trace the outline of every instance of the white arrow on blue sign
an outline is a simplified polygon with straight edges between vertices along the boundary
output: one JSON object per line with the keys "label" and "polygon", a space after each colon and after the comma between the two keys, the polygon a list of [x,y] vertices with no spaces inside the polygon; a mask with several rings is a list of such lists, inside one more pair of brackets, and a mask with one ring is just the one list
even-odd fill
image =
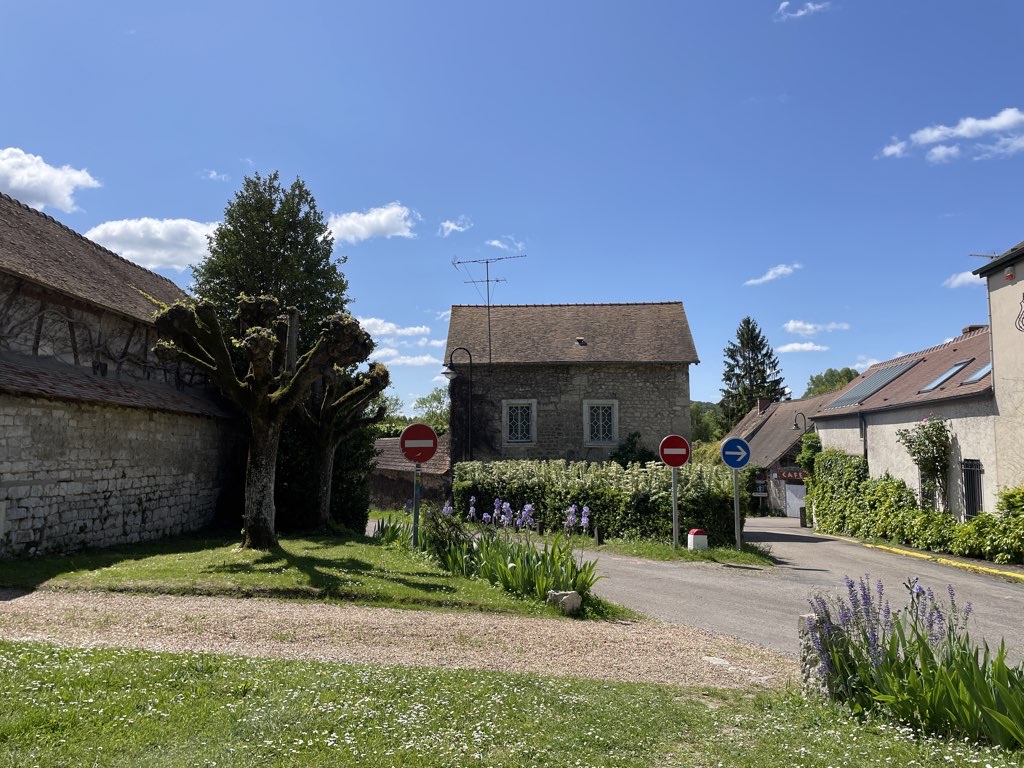
{"label": "white arrow on blue sign", "polygon": [[741,438],[731,438],[723,442],[721,454],[724,463],[729,467],[733,469],[741,469],[749,462],[750,454],[749,444]]}

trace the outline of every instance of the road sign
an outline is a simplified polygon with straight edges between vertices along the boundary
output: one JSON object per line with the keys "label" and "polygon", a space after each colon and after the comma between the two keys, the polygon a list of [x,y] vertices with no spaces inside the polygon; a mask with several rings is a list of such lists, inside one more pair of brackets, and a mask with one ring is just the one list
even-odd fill
{"label": "road sign", "polygon": [[680,435],[671,434],[665,437],[661,442],[659,448],[659,453],[662,460],[667,466],[674,467],[679,467],[685,465],[688,461],[690,457],[690,447],[688,441]]}
{"label": "road sign", "polygon": [[435,432],[429,425],[414,423],[405,428],[400,436],[400,447],[405,458],[411,462],[418,463],[429,461],[435,454],[437,447],[437,436]]}
{"label": "road sign", "polygon": [[727,466],[733,469],[741,469],[748,463],[750,456],[750,450],[747,442],[739,438],[731,438],[723,442],[721,451],[721,455],[724,462]]}

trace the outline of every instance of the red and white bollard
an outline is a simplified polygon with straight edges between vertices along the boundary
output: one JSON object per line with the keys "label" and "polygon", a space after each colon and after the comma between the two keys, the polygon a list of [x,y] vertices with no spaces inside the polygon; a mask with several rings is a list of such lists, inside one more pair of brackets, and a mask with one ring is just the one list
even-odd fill
{"label": "red and white bollard", "polygon": [[708,549],[707,535],[705,530],[698,528],[694,528],[689,531],[688,536],[688,549],[694,551],[703,551]]}

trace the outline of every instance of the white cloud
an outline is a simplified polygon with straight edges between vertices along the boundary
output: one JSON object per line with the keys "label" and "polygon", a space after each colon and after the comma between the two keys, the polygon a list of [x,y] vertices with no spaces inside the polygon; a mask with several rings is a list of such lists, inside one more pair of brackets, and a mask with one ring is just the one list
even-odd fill
{"label": "white cloud", "polygon": [[436,383],[447,384],[449,380],[447,377],[442,374],[438,374],[431,379],[431,383]]}
{"label": "white cloud", "polygon": [[938,145],[933,147],[927,152],[926,157],[927,161],[933,164],[942,164],[947,163],[956,158],[960,155],[960,148],[956,145]]}
{"label": "white cloud", "polygon": [[377,318],[369,317],[359,317],[357,319],[363,328],[373,337],[390,336],[422,336],[431,332],[429,326],[415,326],[401,327],[392,322]]}
{"label": "white cloud", "polygon": [[991,133],[1001,133],[1020,129],[1024,129],[1024,112],[1016,108],[1006,108],[993,117],[981,119],[970,117],[963,118],[954,126],[937,125],[924,128],[911,134],[910,139],[916,144],[931,144],[954,139],[967,139],[976,138]]}
{"label": "white cloud", "polygon": [[441,222],[438,232],[438,236],[446,238],[454,232],[459,233],[465,232],[473,226],[472,222],[465,216],[460,216],[455,220],[445,220]]}
{"label": "white cloud", "polygon": [[421,338],[417,341],[416,346],[423,347],[427,346],[435,348],[439,348],[445,346],[445,341],[438,339]]}
{"label": "white cloud", "polygon": [[788,320],[783,327],[787,332],[802,336],[809,338],[823,332],[831,332],[839,330],[849,330],[850,324],[843,322],[832,322],[821,324],[810,323],[802,320]]}
{"label": "white cloud", "polygon": [[387,347],[383,347],[374,350],[369,357],[370,360],[389,360],[387,359],[398,357],[400,354],[397,349]]}
{"label": "white cloud", "polygon": [[[383,360],[389,366],[416,366],[439,365],[443,364],[441,360],[431,355],[419,355],[415,356],[399,355],[394,355],[390,354],[394,350],[389,350],[389,353]],[[377,352],[370,355],[371,360],[376,359]]]}
{"label": "white cloud", "polygon": [[0,148],[0,190],[41,211],[48,205],[66,212],[76,211],[74,196],[77,189],[101,187],[100,183],[84,169],[76,169],[66,165],[57,168],[46,163],[40,156],[29,154],[16,147]]}
{"label": "white cloud", "polygon": [[97,242],[127,259],[149,269],[164,268],[182,270],[201,261],[208,253],[207,236],[213,234],[218,222],[204,223],[186,219],[157,219],[145,218],[107,221],[85,232],[86,237]]}
{"label": "white cloud", "polygon": [[829,347],[812,342],[794,342],[780,346],[775,350],[780,353],[801,352],[810,352],[827,351]]}
{"label": "white cloud", "polygon": [[436,319],[441,320],[449,320],[451,316],[451,309],[441,311],[436,314]]}
{"label": "white cloud", "polygon": [[810,2],[805,2],[803,6],[794,11],[788,10],[792,3],[788,0],[784,0],[778,7],[774,15],[775,21],[784,21],[791,19],[799,18],[826,10],[830,6],[830,2],[822,2],[818,3]]}
{"label": "white cloud", "polygon": [[877,364],[882,361],[875,358],[868,357],[860,354],[852,367],[859,372],[863,373],[866,370],[872,366]]}
{"label": "white cloud", "polygon": [[417,213],[396,201],[381,207],[369,209],[363,212],[352,212],[329,215],[328,224],[337,242],[354,244],[375,237],[392,237],[415,238],[413,228],[420,217]]}
{"label": "white cloud", "polygon": [[906,156],[907,141],[898,141],[897,137],[892,137],[892,143],[884,147],[881,151],[881,157],[893,157],[897,158]]}
{"label": "white cloud", "polygon": [[522,252],[525,248],[525,243],[518,241],[513,235],[505,235],[498,239],[485,240],[485,244],[505,251],[513,251]]}
{"label": "white cloud", "polygon": [[948,288],[957,288],[974,285],[981,286],[985,286],[985,279],[975,275],[970,271],[966,271],[952,275],[943,282],[943,285]]}
{"label": "white cloud", "polygon": [[765,283],[791,274],[796,270],[802,268],[802,264],[797,263],[789,265],[781,264],[771,268],[763,276],[745,281],[743,285],[756,285]]}
{"label": "white cloud", "polygon": [[226,173],[222,173],[212,169],[204,169],[200,174],[201,178],[212,181],[226,182],[230,180],[230,176]]}
{"label": "white cloud", "polygon": [[1022,151],[1024,151],[1024,133],[1014,136],[1005,136],[1001,137],[993,144],[980,144],[976,146],[981,153],[973,159],[979,160],[1010,156]]}

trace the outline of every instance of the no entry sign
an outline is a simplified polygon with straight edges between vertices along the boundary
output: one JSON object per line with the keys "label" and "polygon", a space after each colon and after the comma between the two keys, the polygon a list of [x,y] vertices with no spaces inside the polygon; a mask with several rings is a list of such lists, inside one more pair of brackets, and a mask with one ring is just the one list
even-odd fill
{"label": "no entry sign", "polygon": [[690,457],[690,447],[688,442],[684,437],[673,434],[665,437],[661,442],[659,448],[659,453],[662,460],[668,467],[680,467],[686,464]]}
{"label": "no entry sign", "polygon": [[429,425],[414,423],[404,429],[400,437],[400,447],[405,458],[411,462],[422,463],[430,460],[434,455],[437,449],[437,436],[435,432]]}

